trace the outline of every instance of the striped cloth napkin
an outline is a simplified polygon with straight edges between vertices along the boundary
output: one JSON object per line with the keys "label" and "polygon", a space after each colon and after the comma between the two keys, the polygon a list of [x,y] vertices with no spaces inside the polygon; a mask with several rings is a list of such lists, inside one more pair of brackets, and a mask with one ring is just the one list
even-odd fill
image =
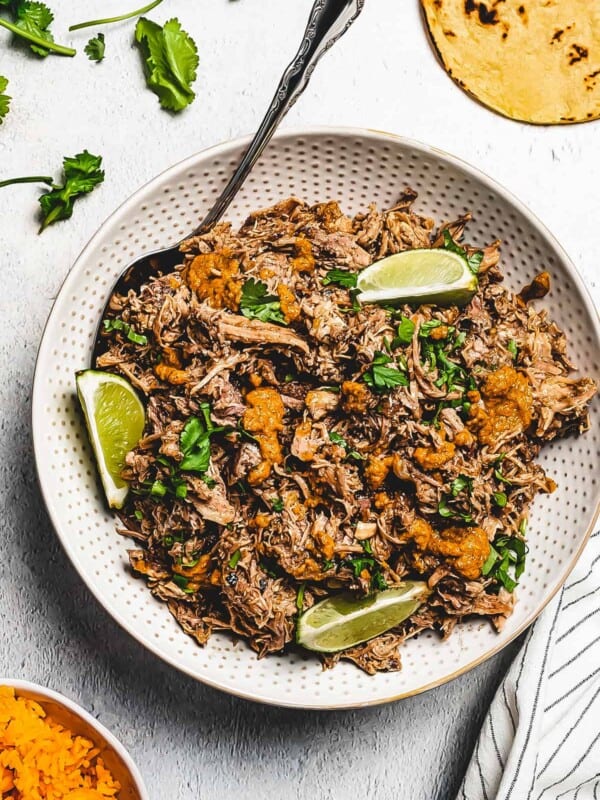
{"label": "striped cloth napkin", "polygon": [[593,535],[567,583],[531,628],[521,649],[498,690],[487,715],[457,800],[600,800],[600,530]]}

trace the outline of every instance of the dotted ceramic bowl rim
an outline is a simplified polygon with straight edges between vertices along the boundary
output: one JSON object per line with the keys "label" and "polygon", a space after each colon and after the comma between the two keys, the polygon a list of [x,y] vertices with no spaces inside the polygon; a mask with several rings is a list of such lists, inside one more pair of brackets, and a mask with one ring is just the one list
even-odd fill
{"label": "dotted ceramic bowl rim", "polygon": [[47,700],[52,701],[64,707],[80,718],[96,731],[119,756],[130,775],[141,800],[151,800],[138,768],[126,749],[116,736],[79,704],[60,693],[35,683],[19,679],[5,678],[0,675],[0,686],[6,686],[15,690],[17,696],[21,693],[29,693],[41,696]]}
{"label": "dotted ceramic bowl rim", "polygon": [[[220,161],[230,157],[229,169],[249,140],[249,136],[217,145],[193,155],[163,172],[136,192],[108,217],[84,249],[65,279],[48,319],[39,349],[33,388],[32,419],[35,458],[40,486],[48,512],[67,555],[96,598],[123,628],[158,657],[187,674],[211,686],[241,697],[280,706],[320,709],[352,708],[378,704],[414,695],[440,685],[471,669],[497,653],[531,624],[563,584],[579,557],[592,530],[600,510],[600,492],[596,480],[592,479],[594,490],[584,509],[584,516],[576,530],[572,528],[571,550],[537,596],[525,603],[523,614],[519,614],[519,604],[505,631],[491,639],[481,632],[483,626],[468,622],[446,643],[435,643],[433,652],[438,660],[447,662],[440,673],[429,679],[405,679],[406,672],[380,674],[375,677],[366,676],[348,664],[339,664],[333,672],[321,673],[318,664],[311,663],[312,674],[307,678],[307,667],[298,663],[298,658],[287,655],[271,656],[257,663],[254,653],[214,636],[203,651],[172,623],[168,640],[159,633],[149,633],[128,604],[121,608],[114,594],[111,598],[101,584],[100,575],[74,536],[80,531],[67,518],[66,507],[56,488],[55,470],[65,478],[72,472],[60,465],[57,471],[48,445],[48,408],[43,407],[50,401],[49,371],[64,306],[83,300],[75,294],[86,266],[101,267],[102,244],[118,223],[137,211],[151,217],[149,200],[170,192],[169,186],[183,181],[196,170],[206,167],[205,177],[213,197],[226,177],[227,170],[215,170]],[[361,169],[365,172],[361,205],[365,204],[366,192],[372,192],[371,173],[378,152],[385,162],[389,154],[400,162],[407,161],[405,176],[418,167],[428,179],[432,161],[439,174],[449,174],[472,188],[474,199],[468,204],[475,213],[481,204],[484,214],[489,214],[489,203],[495,202],[508,210],[520,237],[525,237],[524,228],[529,227],[528,236],[514,246],[520,255],[532,248],[531,237],[537,242],[534,259],[543,257],[543,248],[561,279],[568,279],[565,289],[571,306],[577,303],[590,326],[586,340],[591,349],[586,370],[597,376],[596,366],[600,363],[600,326],[596,310],[585,286],[575,267],[553,235],[517,198],[482,172],[463,161],[436,148],[392,134],[367,129],[319,127],[298,131],[285,131],[277,135],[259,163],[240,195],[253,191],[251,198],[256,209],[292,193],[289,188],[296,182],[305,195],[311,193],[311,185],[319,185],[324,171],[335,177],[324,179],[328,187],[352,164],[352,178],[339,178],[336,188],[341,195],[345,190],[355,203],[355,185],[359,180]],[[127,579],[115,569],[109,581],[121,581],[121,592],[136,594],[135,600],[166,627],[162,615],[171,616],[166,608],[155,601],[140,580],[141,592]],[[267,180],[267,175],[280,177],[280,161],[293,162],[299,147],[315,170],[312,182],[298,176],[303,168],[288,164],[285,189],[270,195],[273,180]],[[106,287],[88,308],[95,309],[95,326],[111,287],[105,280]],[[77,343],[87,358],[79,367],[88,365],[92,337],[88,331],[88,346],[76,336],[72,325],[71,345]],[[182,642],[181,636],[202,654],[203,664],[183,662],[191,656],[189,646]],[[87,512],[108,520],[96,496]],[[221,652],[219,669],[231,665],[231,673],[227,679],[220,676],[213,663]],[[395,190],[398,195],[403,185],[397,175],[395,189],[388,186],[383,194],[387,199]],[[113,530],[104,534],[118,539],[120,549],[124,554],[127,544],[114,530],[114,519]],[[80,443],[64,450],[79,457],[84,446]],[[377,182],[369,200],[378,200],[383,187]],[[113,284],[126,262],[111,267]],[[276,169],[269,174],[268,157],[277,160]],[[208,208],[211,198],[210,194],[196,214]],[[58,415],[64,407],[50,406],[50,412]],[[320,161],[321,149],[327,154],[326,167]],[[425,193],[431,197],[438,196],[428,184]],[[119,236],[123,237],[129,226],[121,223]],[[378,180],[392,180],[386,169]],[[411,640],[402,649],[407,654],[414,645]],[[595,440],[586,442],[588,458]],[[142,252],[142,247],[135,241],[133,253]],[[245,677],[237,667],[237,662],[247,669]],[[583,440],[574,438],[572,450]],[[285,691],[279,686],[286,681],[290,685]],[[354,154],[355,162],[349,160],[348,149]],[[595,467],[600,463],[600,454],[596,453]],[[445,203],[446,194],[443,188],[440,195]],[[62,336],[65,347],[70,337]],[[103,527],[97,519],[95,525],[99,530]],[[123,244],[118,237],[113,246]],[[447,190],[452,186],[447,175]],[[185,182],[177,188],[184,192]],[[324,676],[336,676],[326,682]],[[342,205],[347,208],[348,204],[342,197]],[[156,206],[161,207],[161,200],[155,200]],[[258,182],[264,168],[263,182]],[[223,645],[211,644],[218,639]],[[284,189],[279,181],[276,189]],[[486,644],[478,644],[480,637]],[[85,479],[79,473],[80,483]],[[423,646],[431,649],[430,642]]]}

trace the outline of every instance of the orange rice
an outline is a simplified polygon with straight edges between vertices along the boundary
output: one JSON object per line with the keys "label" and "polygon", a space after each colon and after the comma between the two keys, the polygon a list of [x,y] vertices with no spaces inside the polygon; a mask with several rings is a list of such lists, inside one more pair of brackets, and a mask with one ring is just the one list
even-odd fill
{"label": "orange rice", "polygon": [[36,702],[16,696],[14,689],[0,685],[0,800],[93,800],[104,800],[116,797],[121,787],[104,765],[98,750],[90,740],[73,734],[47,716],[43,708]]}

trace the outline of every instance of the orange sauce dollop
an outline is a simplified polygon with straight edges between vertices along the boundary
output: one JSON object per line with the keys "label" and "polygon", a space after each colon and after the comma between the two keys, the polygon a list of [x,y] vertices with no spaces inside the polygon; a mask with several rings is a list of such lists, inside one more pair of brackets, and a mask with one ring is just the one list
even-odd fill
{"label": "orange sauce dollop", "polygon": [[[448,559],[450,564],[467,579],[473,580],[481,576],[481,570],[490,552],[490,545],[485,531],[479,527],[452,527],[439,531],[434,530],[426,520],[418,518],[412,522],[407,531],[408,537],[415,543],[417,550],[424,554],[429,553]],[[415,559],[418,568],[419,559]]]}
{"label": "orange sauce dollop", "polygon": [[481,388],[483,406],[471,406],[469,426],[476,434],[481,444],[492,446],[507,434],[517,434],[522,432],[531,424],[533,397],[531,387],[526,376],[509,366],[504,366],[487,376]]}
{"label": "orange sauce dollop", "polygon": [[261,452],[262,460],[257,466],[251,469],[248,475],[248,482],[252,485],[256,485],[264,481],[270,475],[273,464],[280,464],[284,460],[278,435],[282,431],[284,426],[283,421],[285,410],[281,397],[274,388],[256,388],[246,395],[247,408],[243,416],[243,425],[245,429],[256,437]]}
{"label": "orange sauce dollop", "polygon": [[206,300],[215,308],[227,308],[234,311],[238,310],[240,302],[242,289],[241,281],[236,279],[239,275],[239,262],[226,251],[200,254],[196,256],[187,269],[185,278],[188,285],[197,295],[200,300]]}

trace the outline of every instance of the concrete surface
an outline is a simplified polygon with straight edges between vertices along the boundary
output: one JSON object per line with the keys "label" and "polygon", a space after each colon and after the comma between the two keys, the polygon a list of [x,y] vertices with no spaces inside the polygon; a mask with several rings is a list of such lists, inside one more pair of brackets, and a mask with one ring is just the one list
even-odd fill
{"label": "concrete surface", "polygon": [[[197,684],[160,663],[122,632],[94,601],[60,550],[42,505],[36,483],[30,435],[30,394],[37,346],[50,306],[73,260],[102,220],[142,183],[191,152],[255,129],[282,69],[296,47],[312,0],[167,0],[151,16],[160,22],[176,14],[198,42],[201,58],[196,104],[177,118],[163,111],[145,88],[131,22],[105,28],[108,56],[103,64],[89,63],[81,50],[94,30],[66,35],[68,24],[135,5],[121,0],[86,0],[77,4],[54,0],[56,39],[80,47],[77,59],[38,59],[10,43],[10,36],[0,30],[0,73],[9,78],[13,109],[0,130],[0,178],[28,174],[59,174],[61,157],[86,148],[105,157],[106,184],[76,207],[73,219],[36,236],[36,186],[0,189],[0,272],[2,283],[2,315],[0,323],[0,633],[0,674],[34,680],[63,692],[84,705],[121,738],[139,764],[153,798],[376,798],[380,800],[444,800],[452,798],[471,752],[481,719],[516,646],[448,686],[394,705],[346,713],[302,713],[262,707],[228,697]],[[508,121],[478,106],[455,87],[435,61],[423,30],[416,0],[368,0],[361,19],[317,69],[311,87],[292,112],[285,125],[346,124],[389,130],[428,142],[474,163],[519,195],[558,236],[595,290],[600,236],[598,124],[540,129]]]}

